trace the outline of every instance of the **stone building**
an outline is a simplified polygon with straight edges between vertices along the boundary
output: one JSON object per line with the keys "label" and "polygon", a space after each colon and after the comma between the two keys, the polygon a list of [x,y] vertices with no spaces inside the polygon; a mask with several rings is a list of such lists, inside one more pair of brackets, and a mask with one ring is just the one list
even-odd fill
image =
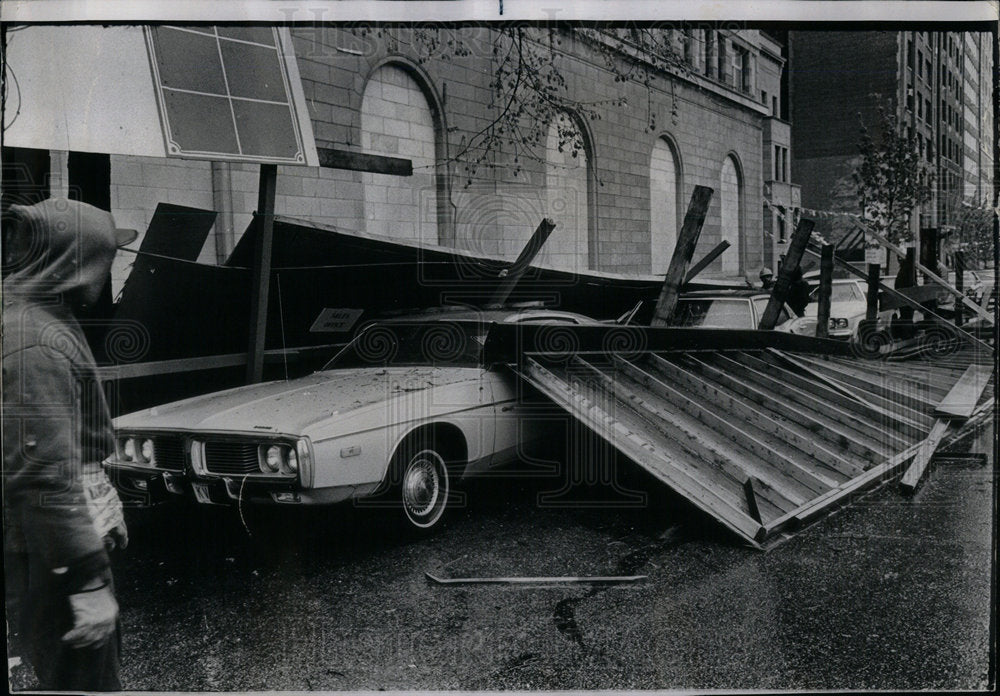
{"label": "stone building", "polygon": [[[775,111],[782,63],[780,46],[757,31],[692,28],[668,33],[687,67],[655,75],[647,88],[640,80],[615,81],[621,66],[656,65],[646,46],[624,29],[537,28],[526,34],[537,50],[553,50],[568,101],[592,105],[596,119],[567,108],[545,125],[546,137],[515,158],[503,146],[490,153],[491,165],[469,175],[457,154],[492,122],[496,107],[490,86],[497,69],[495,28],[448,28],[438,39],[460,38],[463,51],[434,51],[413,28],[317,26],[280,29],[292,43],[317,146],[411,159],[414,173],[410,178],[325,168],[279,166],[276,213],[342,229],[448,246],[513,259],[544,215],[558,224],[539,261],[558,268],[632,274],[664,273],[694,185],[706,185],[716,190],[695,257],[726,239],[732,246],[706,270],[705,277],[739,278],[772,261],[774,249],[762,217],[765,182],[780,207],[793,205],[794,190],[789,185],[788,122]],[[54,151],[48,154],[8,147],[4,161],[28,162],[44,171],[48,192],[57,195],[72,189],[111,209],[120,224],[144,230],[159,201],[213,210],[220,214],[199,259],[208,264],[224,260],[247,225],[257,201],[258,168],[254,165],[115,154]],[[114,269],[118,288],[128,272],[127,258]],[[558,147],[569,133],[582,148]],[[23,76],[31,67],[16,66]]]}

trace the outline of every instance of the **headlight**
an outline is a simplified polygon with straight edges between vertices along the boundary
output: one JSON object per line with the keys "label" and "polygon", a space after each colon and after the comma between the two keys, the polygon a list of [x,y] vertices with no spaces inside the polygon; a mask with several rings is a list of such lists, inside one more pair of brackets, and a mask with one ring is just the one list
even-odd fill
{"label": "headlight", "polygon": [[288,452],[286,464],[289,471],[295,473],[298,469],[298,460],[297,455],[294,449],[289,449]]}
{"label": "headlight", "polygon": [[283,448],[278,445],[273,445],[267,448],[265,458],[264,457],[265,470],[276,474],[280,469],[283,458]]}
{"label": "headlight", "polygon": [[123,457],[125,461],[135,461],[136,451],[135,442],[134,438],[126,438],[123,440],[122,447]]}
{"label": "headlight", "polygon": [[832,329],[842,329],[848,327],[848,320],[845,318],[831,318],[829,321],[829,327]]}
{"label": "headlight", "polygon": [[153,443],[151,439],[143,439],[140,450],[141,456],[141,460],[145,463],[153,463],[154,453]]}

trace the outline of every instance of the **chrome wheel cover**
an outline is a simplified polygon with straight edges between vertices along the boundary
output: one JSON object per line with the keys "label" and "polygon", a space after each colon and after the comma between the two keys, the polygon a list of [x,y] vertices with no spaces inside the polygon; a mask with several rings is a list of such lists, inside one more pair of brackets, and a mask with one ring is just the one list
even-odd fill
{"label": "chrome wheel cover", "polygon": [[434,450],[423,450],[412,457],[406,467],[402,481],[402,501],[407,517],[413,525],[420,527],[430,527],[441,517],[445,507],[448,484],[447,473],[443,459]]}

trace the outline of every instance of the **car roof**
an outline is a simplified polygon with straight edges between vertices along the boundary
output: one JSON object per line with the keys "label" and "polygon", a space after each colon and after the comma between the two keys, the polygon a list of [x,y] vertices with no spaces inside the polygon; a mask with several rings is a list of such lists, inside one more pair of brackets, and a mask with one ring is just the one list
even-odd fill
{"label": "car roof", "polygon": [[738,288],[740,289],[686,292],[678,298],[678,301],[700,299],[752,299],[771,296],[768,292],[763,292],[759,289],[747,288]]}

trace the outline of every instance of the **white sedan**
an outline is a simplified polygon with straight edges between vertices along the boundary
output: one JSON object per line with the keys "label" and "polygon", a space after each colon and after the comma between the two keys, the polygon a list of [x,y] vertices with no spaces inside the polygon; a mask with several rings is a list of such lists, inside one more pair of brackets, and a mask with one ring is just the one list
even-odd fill
{"label": "white sedan", "polygon": [[595,324],[590,318],[564,312],[536,309],[519,311],[443,312],[415,319],[386,321],[368,325],[320,371],[302,378],[258,384],[200,396],[119,417],[115,422],[117,450],[104,464],[121,492],[158,502],[176,496],[190,496],[204,504],[272,503],[292,505],[328,504],[355,498],[392,506],[412,528],[429,529],[439,524],[448,506],[454,479],[516,459],[534,442],[545,440],[545,421],[527,417],[532,409],[514,375],[504,367],[484,364],[482,345],[491,323]]}

